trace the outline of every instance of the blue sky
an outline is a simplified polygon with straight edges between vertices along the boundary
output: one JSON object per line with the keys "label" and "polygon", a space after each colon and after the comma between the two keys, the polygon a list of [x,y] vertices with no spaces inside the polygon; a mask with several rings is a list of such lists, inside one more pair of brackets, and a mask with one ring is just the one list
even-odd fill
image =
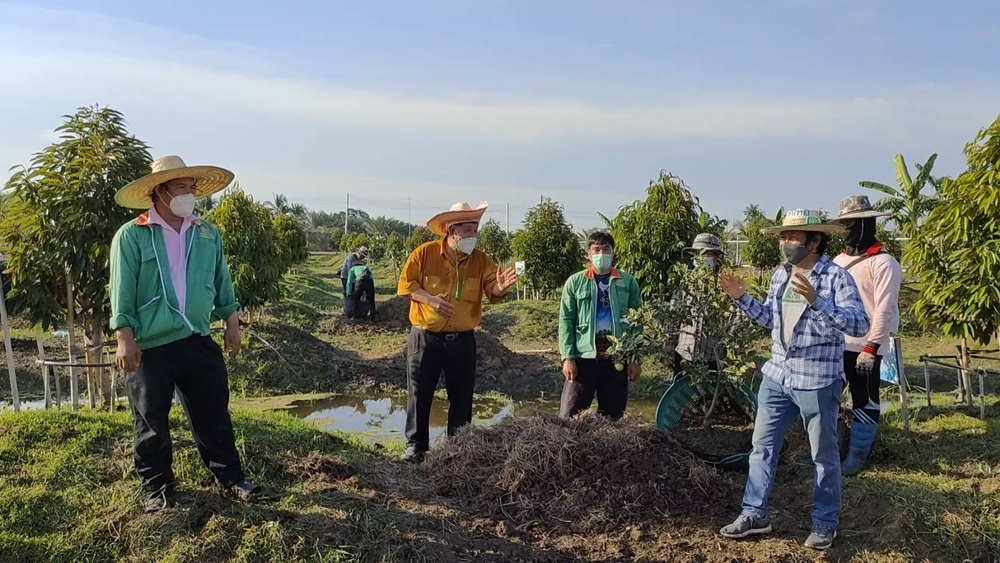
{"label": "blue sky", "polygon": [[349,191],[358,208],[407,219],[407,197],[416,223],[455,201],[490,201],[492,217],[502,220],[509,203],[513,228],[542,195],[565,204],[567,217],[579,228],[598,226],[597,211],[607,214],[640,197],[661,168],[682,177],[710,213],[733,219],[751,202],[772,213],[778,206],[835,209],[840,198],[859,191],[858,180],[894,181],[891,157],[901,151],[912,164],[939,152],[936,173],[957,175],[963,168],[962,146],[1000,114],[1000,5],[993,1],[909,2],[790,0],[675,2],[172,2],[96,1],[5,3],[0,0],[0,106],[0,168],[22,163],[51,140],[61,116],[82,105],[98,103],[124,111],[133,133],[153,146],[153,155],[179,154],[190,163],[212,163],[232,168],[246,191],[266,200],[276,191],[313,208],[342,209]]}

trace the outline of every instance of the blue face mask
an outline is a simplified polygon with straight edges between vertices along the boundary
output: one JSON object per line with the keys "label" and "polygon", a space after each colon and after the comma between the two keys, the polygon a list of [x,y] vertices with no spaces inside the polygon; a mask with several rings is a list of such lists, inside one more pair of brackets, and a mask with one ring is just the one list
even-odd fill
{"label": "blue face mask", "polygon": [[613,254],[593,254],[591,257],[591,261],[595,269],[599,272],[606,272],[610,270],[612,266]]}

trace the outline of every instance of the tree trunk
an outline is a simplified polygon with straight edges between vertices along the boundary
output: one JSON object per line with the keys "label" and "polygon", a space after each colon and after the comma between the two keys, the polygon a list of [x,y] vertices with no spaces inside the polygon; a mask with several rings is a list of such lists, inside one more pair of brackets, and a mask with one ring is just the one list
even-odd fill
{"label": "tree trunk", "polygon": [[[964,399],[970,408],[974,406],[974,400],[971,387],[971,373],[967,371],[963,370],[961,376],[961,388],[964,394]],[[961,342],[962,348],[962,365],[967,368],[971,367],[971,360],[969,352],[968,341],[968,337],[963,337]]]}
{"label": "tree trunk", "polygon": [[[95,363],[93,350],[95,339],[92,331],[93,327],[93,319],[91,314],[85,313],[83,316],[83,339],[85,355],[84,356],[84,363],[89,364]],[[97,387],[95,379],[95,368],[91,367],[86,368],[86,380],[88,399],[91,409],[95,409],[98,406],[96,398],[96,391]]]}
{"label": "tree trunk", "polygon": [[710,426],[710,419],[717,405],[718,400],[720,396],[723,384],[723,366],[717,350],[715,346],[713,346],[713,355],[714,355],[718,371],[716,373],[716,384],[711,403],[705,414],[703,421],[703,426],[707,428]]}

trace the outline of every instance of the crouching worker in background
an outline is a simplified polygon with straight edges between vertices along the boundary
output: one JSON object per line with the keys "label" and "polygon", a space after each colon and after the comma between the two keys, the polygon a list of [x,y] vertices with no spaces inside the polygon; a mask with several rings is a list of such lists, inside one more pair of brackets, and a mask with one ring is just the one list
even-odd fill
{"label": "crouching worker in background", "polygon": [[407,260],[399,280],[398,294],[411,299],[409,317],[412,325],[407,348],[407,372],[408,396],[405,432],[407,447],[402,460],[419,464],[429,448],[429,423],[431,407],[440,376],[444,373],[449,404],[447,432],[451,437],[458,428],[471,422],[476,369],[476,341],[474,331],[481,321],[483,297],[498,304],[518,279],[514,269],[501,269],[483,252],[476,249],[479,223],[488,206],[483,202],[474,210],[466,203],[453,205],[450,210],[437,215],[428,222],[428,228],[443,239],[419,246]]}
{"label": "crouching worker in background", "polygon": [[207,166],[187,167],[179,157],[169,156],[152,162],[152,173],[123,187],[116,195],[116,202],[124,207],[147,210],[119,229],[112,242],[110,259],[111,329],[117,332],[117,366],[127,373],[126,388],[134,420],[134,456],[137,473],[148,496],[144,509],[150,513],[174,505],[175,478],[172,469],[172,446],[169,431],[169,413],[176,386],[203,462],[226,493],[248,502],[261,488],[245,480],[236,446],[228,408],[229,395],[227,371],[221,349],[209,335],[212,320],[226,321],[224,344],[233,356],[239,351],[241,341],[234,290],[218,231],[210,224],[193,216],[195,200],[226,188],[234,174],[224,169]]}
{"label": "crouching worker in background", "polygon": [[351,268],[346,285],[347,291],[344,301],[344,312],[346,317],[353,319],[365,319],[371,321],[375,321],[375,287],[372,272],[366,264],[358,264]]}
{"label": "crouching worker in background", "polygon": [[590,407],[596,395],[598,402],[598,413],[614,419],[620,418],[626,410],[629,381],[636,381],[642,373],[639,363],[629,364],[620,372],[607,352],[612,344],[608,337],[622,338],[622,319],[630,309],[638,309],[642,303],[638,284],[632,276],[613,267],[614,240],[609,233],[597,232],[590,236],[588,242],[589,268],[570,277],[564,285],[559,315],[559,343],[565,381],[561,398],[560,417],[569,418]]}

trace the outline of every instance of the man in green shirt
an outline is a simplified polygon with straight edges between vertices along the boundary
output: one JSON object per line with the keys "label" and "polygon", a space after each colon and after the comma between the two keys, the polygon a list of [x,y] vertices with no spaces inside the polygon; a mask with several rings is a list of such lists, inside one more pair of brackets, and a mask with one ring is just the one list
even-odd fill
{"label": "man in green shirt", "polygon": [[169,432],[169,414],[175,387],[190,423],[201,458],[223,489],[241,500],[251,500],[261,489],[245,479],[236,447],[228,407],[228,375],[221,349],[209,335],[212,320],[226,321],[225,346],[234,356],[240,349],[240,334],[234,290],[218,231],[210,223],[193,216],[194,200],[222,190],[234,179],[231,171],[209,166],[187,167],[179,157],[169,156],[152,162],[152,173],[123,187],[115,197],[120,206],[147,210],[119,230],[113,239],[110,258],[111,327],[118,339],[116,364],[127,373],[126,386],[134,421],[134,456],[137,472],[148,495],[144,509],[154,512],[173,505],[175,481],[172,469],[172,447]]}
{"label": "man in green shirt", "polygon": [[588,253],[591,264],[589,268],[570,277],[564,285],[559,314],[559,342],[565,380],[561,398],[560,417],[569,418],[590,407],[596,395],[598,402],[598,413],[614,419],[620,418],[626,410],[629,380],[636,381],[642,373],[639,363],[616,367],[608,352],[612,344],[609,336],[619,338],[623,337],[623,318],[630,309],[638,309],[642,303],[639,285],[632,276],[613,267],[614,240],[609,233],[596,232],[588,239]]}

